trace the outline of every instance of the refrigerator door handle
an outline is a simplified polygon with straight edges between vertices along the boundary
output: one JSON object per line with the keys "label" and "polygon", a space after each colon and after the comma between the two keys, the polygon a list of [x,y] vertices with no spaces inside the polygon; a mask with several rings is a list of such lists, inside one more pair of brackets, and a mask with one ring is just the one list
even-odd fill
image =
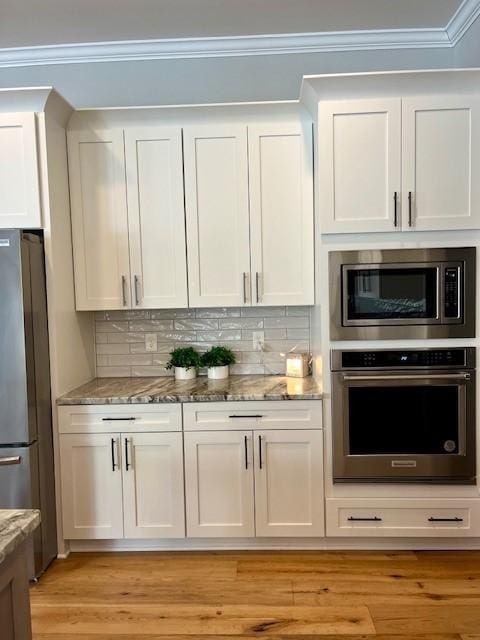
{"label": "refrigerator door handle", "polygon": [[6,457],[0,458],[0,466],[16,465],[20,464],[22,459],[21,456],[14,456],[10,457]]}

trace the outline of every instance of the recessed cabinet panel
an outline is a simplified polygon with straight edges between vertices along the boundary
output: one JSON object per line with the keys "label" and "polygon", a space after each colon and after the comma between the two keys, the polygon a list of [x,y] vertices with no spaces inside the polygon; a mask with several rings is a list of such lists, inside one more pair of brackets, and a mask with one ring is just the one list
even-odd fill
{"label": "recessed cabinet panel", "polygon": [[187,287],[183,177],[181,128],[146,128],[142,129],[126,129],[125,134],[126,165],[128,192],[128,210],[132,282],[132,306],[144,308],[175,308],[188,306]]}
{"label": "recessed cabinet panel", "polygon": [[252,254],[252,303],[263,305],[290,304],[314,304],[313,272],[313,186],[311,125],[285,124],[274,126],[248,126],[249,148],[251,240]]}
{"label": "recessed cabinet panel", "polygon": [[320,536],[324,534],[323,491],[323,431],[267,431],[254,433],[255,451],[255,482],[256,536]]}
{"label": "recessed cabinet panel", "polygon": [[189,299],[191,307],[220,306],[238,306],[250,302],[248,293],[250,269],[248,193],[247,136],[246,126],[215,126],[209,127],[188,127],[184,129],[184,155],[186,215],[188,248]]}
{"label": "recessed cabinet panel", "polygon": [[462,96],[456,97],[443,96],[435,98],[412,98],[403,100],[403,138],[404,142],[403,157],[404,182],[403,191],[403,215],[406,229],[459,229],[478,228],[480,224],[480,185],[476,177],[480,170],[480,103],[477,97]]}
{"label": "recessed cabinet panel", "polygon": [[130,306],[130,274],[123,133],[120,129],[98,132],[69,132],[68,141],[73,239],[77,310],[95,310],[122,309]]}
{"label": "recessed cabinet panel", "polygon": [[176,538],[185,536],[184,506],[183,457],[182,435],[178,433],[165,433],[122,435],[124,450],[124,462],[123,479],[125,538]]}
{"label": "recessed cabinet panel", "polygon": [[0,228],[28,228],[41,227],[41,214],[36,134],[34,113],[2,113],[0,119]]}
{"label": "recessed cabinet panel", "polygon": [[185,471],[186,493],[187,533],[188,537],[250,537],[254,535],[253,457],[251,432],[230,432],[198,433],[184,433],[185,443]]}
{"label": "recessed cabinet panel", "polygon": [[110,434],[90,434],[72,435],[61,436],[61,467],[64,538],[69,539],[94,539],[123,538],[123,511],[120,437]]}
{"label": "recessed cabinet panel", "polygon": [[398,204],[396,216],[395,211],[394,193],[400,191],[401,123],[400,99],[352,100],[321,103],[319,113],[319,200],[321,215],[321,228],[324,233],[394,230],[400,223]]}

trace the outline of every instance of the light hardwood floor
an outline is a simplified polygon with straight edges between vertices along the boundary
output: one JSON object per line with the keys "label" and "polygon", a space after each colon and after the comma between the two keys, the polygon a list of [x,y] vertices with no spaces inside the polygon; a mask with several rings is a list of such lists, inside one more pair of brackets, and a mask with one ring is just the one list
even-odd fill
{"label": "light hardwood floor", "polygon": [[480,552],[294,552],[190,553],[98,554],[72,554],[67,560],[57,561],[31,591],[34,634],[34,640],[189,640],[196,637],[205,640],[251,639],[260,637],[311,640],[320,636],[325,640],[366,640],[373,636],[377,640],[480,640]]}

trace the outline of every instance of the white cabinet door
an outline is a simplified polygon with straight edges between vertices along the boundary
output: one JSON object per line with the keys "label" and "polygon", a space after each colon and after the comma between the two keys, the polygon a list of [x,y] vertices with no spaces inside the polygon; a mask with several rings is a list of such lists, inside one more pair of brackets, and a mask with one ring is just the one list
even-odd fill
{"label": "white cabinet door", "polygon": [[248,188],[247,126],[233,125],[220,126],[188,127],[184,128],[184,156],[188,267],[189,279],[189,301],[191,307],[225,306],[238,306],[250,303],[249,290],[250,266]]}
{"label": "white cabinet door", "polygon": [[144,308],[175,308],[188,306],[185,230],[182,145],[181,128],[149,128],[125,129],[125,142],[130,250],[132,286],[132,306]]}
{"label": "white cabinet door", "polygon": [[120,436],[113,434],[63,434],[60,438],[63,520],[64,538],[69,539],[114,539],[123,537],[123,511]]}
{"label": "white cabinet door", "polygon": [[403,214],[404,228],[416,230],[469,229],[480,228],[480,121],[480,101],[477,96],[455,96],[419,97],[403,99],[402,103],[403,119]]}
{"label": "white cabinet door", "polygon": [[183,463],[182,433],[122,434],[123,462],[124,531],[126,538],[185,538]]}
{"label": "white cabinet door", "polygon": [[130,276],[124,145],[122,130],[68,132],[68,150],[71,200],[76,300],[77,310],[104,310],[128,308],[131,304],[130,291]]}
{"label": "white cabinet door", "polygon": [[1,113],[0,118],[0,228],[30,228],[41,227],[41,212],[35,119],[35,113]]}
{"label": "white cabinet door", "polygon": [[188,537],[254,537],[254,497],[252,435],[252,431],[236,431],[234,432],[192,432],[184,434],[187,530]]}
{"label": "white cabinet door", "polygon": [[314,303],[313,166],[312,133],[311,124],[293,123],[289,124],[249,126],[248,130],[252,279],[252,304],[267,305],[301,305]]}
{"label": "white cabinet door", "polygon": [[400,210],[399,199],[401,184],[401,100],[391,99],[331,101],[321,102],[319,109],[318,157],[319,165],[319,184],[318,193],[322,233],[376,232],[393,230],[400,225]]}
{"label": "white cabinet door", "polygon": [[296,430],[284,431],[277,430],[254,433],[255,453],[255,492],[256,536],[324,536],[323,446],[323,431]]}

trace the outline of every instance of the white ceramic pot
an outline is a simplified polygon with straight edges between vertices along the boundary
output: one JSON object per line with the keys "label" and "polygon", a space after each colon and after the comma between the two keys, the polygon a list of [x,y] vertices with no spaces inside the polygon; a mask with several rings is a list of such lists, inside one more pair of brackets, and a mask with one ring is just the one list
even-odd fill
{"label": "white ceramic pot", "polygon": [[190,380],[196,378],[197,372],[194,367],[190,368],[180,367],[175,367],[175,380]]}
{"label": "white ceramic pot", "polygon": [[226,366],[222,366],[210,367],[208,369],[208,379],[225,379],[229,377],[229,365],[224,365]]}

